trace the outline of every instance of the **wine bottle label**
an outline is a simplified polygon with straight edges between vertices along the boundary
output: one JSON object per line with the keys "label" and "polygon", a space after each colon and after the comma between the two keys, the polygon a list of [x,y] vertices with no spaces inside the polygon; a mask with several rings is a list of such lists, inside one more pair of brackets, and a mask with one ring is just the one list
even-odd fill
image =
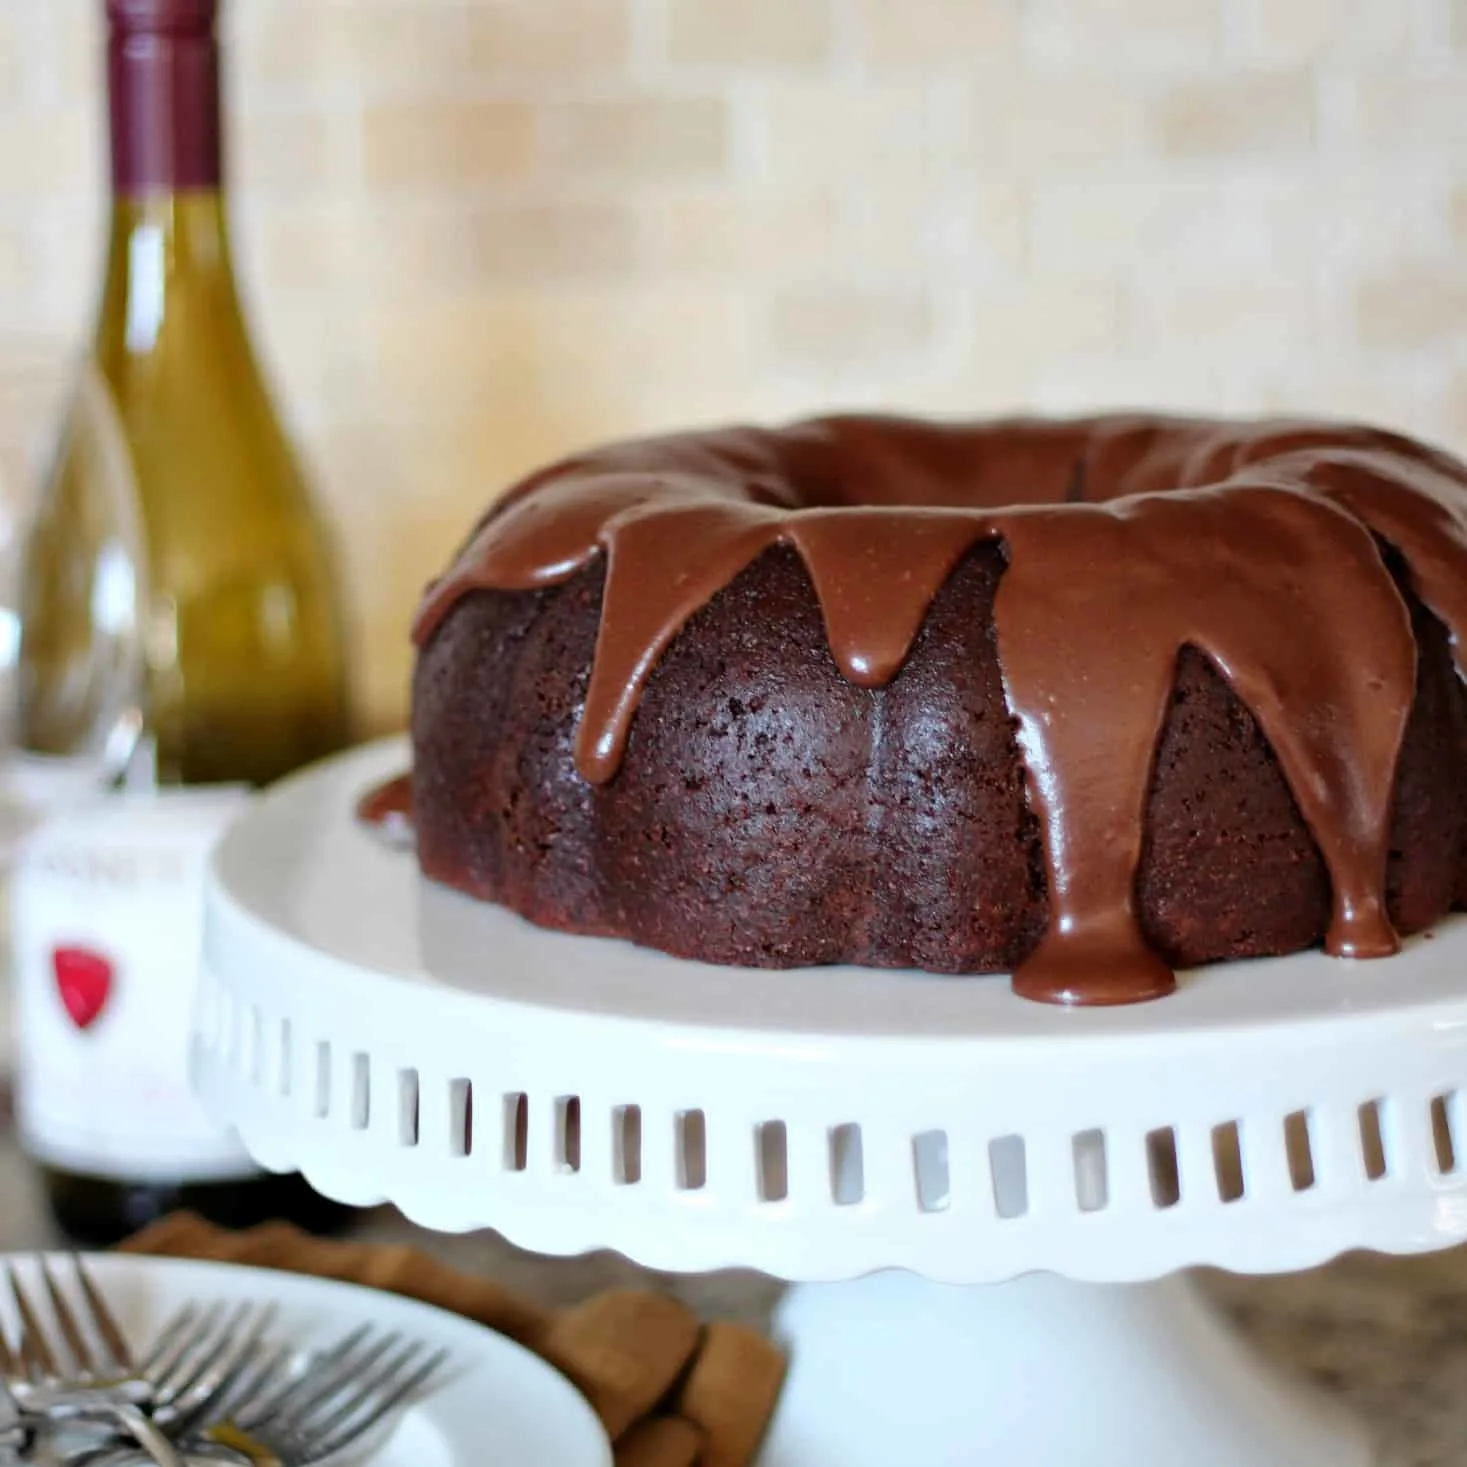
{"label": "wine bottle label", "polygon": [[33,1156],[61,1169],[119,1180],[185,1182],[248,1176],[256,1170],[233,1134],[213,1125],[192,1093],[186,1076],[190,1021],[202,951],[203,890],[207,859],[217,839],[248,798],[248,790],[230,786],[102,795],[52,808],[21,846],[12,881],[11,916],[16,1013],[15,1103],[22,1142]]}

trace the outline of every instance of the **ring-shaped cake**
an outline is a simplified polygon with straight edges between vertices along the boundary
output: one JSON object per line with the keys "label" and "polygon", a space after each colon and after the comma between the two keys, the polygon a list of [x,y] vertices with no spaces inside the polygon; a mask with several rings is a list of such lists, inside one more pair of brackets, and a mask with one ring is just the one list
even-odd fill
{"label": "ring-shaped cake", "polygon": [[1467,466],[1437,449],[1379,429],[1310,421],[1231,422],[1119,415],[1067,421],[1015,419],[963,425],[855,415],[659,437],[579,453],[531,476],[497,500],[423,600],[415,625],[411,797],[418,859],[425,875],[555,929],[626,938],[685,957],[766,968],[848,963],[952,973],[1011,972],[1021,994],[1058,1002],[1128,1002],[1167,993],[1178,967],[1323,946],[1340,957],[1383,957],[1467,897],[1467,704],[1461,680],[1467,619]]}

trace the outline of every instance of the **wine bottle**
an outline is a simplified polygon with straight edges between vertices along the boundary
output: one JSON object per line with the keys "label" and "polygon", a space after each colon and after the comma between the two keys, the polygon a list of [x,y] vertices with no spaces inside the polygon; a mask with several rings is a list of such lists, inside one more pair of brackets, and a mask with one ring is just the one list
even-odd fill
{"label": "wine bottle", "polygon": [[349,1216],[296,1177],[259,1172],[232,1135],[213,1126],[191,1093],[186,1074],[187,1026],[200,962],[204,871],[209,849],[252,790],[348,744],[350,719],[342,634],[326,537],[252,351],[232,267],[223,191],[217,0],[105,0],[112,192],[105,275],[94,336],[31,531],[21,574],[14,786],[41,812],[12,879],[16,1011],[15,1102],[22,1143],[40,1167],[55,1221],[75,1241],[103,1245],[178,1206],[235,1226],[277,1216],[321,1232]]}

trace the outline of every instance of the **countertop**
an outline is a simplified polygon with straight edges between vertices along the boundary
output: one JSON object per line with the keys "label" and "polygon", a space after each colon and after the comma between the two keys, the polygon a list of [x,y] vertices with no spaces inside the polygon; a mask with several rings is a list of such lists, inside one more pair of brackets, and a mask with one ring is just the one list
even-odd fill
{"label": "countertop", "polygon": [[[1344,1397],[1378,1434],[1384,1467],[1467,1467],[1467,1247],[1424,1257],[1398,1260],[1357,1253],[1307,1273],[1274,1279],[1248,1279],[1206,1272],[1201,1283],[1261,1351]],[[445,1237],[427,1234],[386,1209],[363,1219],[361,1236],[418,1246],[458,1266],[486,1273],[547,1304],[570,1302],[611,1283],[652,1283],[684,1298],[702,1313],[764,1323],[778,1295],[778,1285],[756,1274],[730,1271],[683,1280],[651,1274],[615,1255],[596,1254],[569,1260],[544,1259],[518,1250],[493,1233]],[[32,1173],[16,1144],[5,1105],[0,1101],[0,1250],[34,1248],[54,1241]]]}

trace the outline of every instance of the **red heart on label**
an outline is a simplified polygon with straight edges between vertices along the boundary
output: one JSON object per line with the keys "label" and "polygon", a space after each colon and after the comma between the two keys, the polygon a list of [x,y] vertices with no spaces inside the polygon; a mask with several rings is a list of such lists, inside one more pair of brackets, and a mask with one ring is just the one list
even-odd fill
{"label": "red heart on label", "polygon": [[84,1031],[90,1028],[105,1008],[111,993],[114,971],[110,961],[98,953],[79,947],[66,946],[53,949],[52,964],[58,992],[69,1015],[76,1026]]}

